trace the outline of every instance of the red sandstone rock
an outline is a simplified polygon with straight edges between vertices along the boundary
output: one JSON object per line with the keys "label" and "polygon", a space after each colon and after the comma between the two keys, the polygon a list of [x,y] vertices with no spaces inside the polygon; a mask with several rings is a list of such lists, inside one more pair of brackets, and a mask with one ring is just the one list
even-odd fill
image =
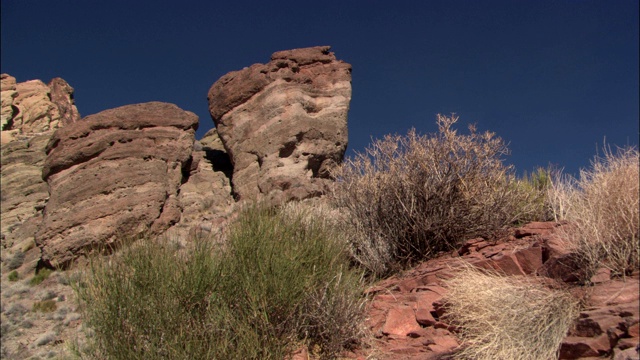
{"label": "red sandstone rock", "polygon": [[382,334],[387,335],[394,335],[407,336],[409,333],[420,330],[420,326],[416,321],[414,310],[408,306],[401,306],[390,309],[387,315],[385,323],[382,329]]}
{"label": "red sandstone rock", "polygon": [[603,355],[611,349],[608,337],[605,333],[594,338],[586,337],[567,337],[561,345],[559,359],[577,359],[587,357],[593,357]]}
{"label": "red sandstone rock", "polygon": [[[562,239],[555,238],[559,227],[542,224],[529,227],[543,229],[536,233],[532,230],[527,235],[515,240],[497,241],[474,239],[466,242],[454,257],[447,255],[425,262],[406,272],[380,282],[368,291],[374,298],[368,310],[370,317],[367,325],[377,336],[377,348],[382,354],[380,359],[435,359],[449,354],[457,348],[458,344],[454,334],[459,330],[446,323],[446,306],[440,300],[446,290],[439,285],[443,279],[452,277],[461,259],[480,267],[502,270],[507,273],[532,276],[549,269],[545,261],[556,260],[554,266],[569,253],[560,246]],[[638,278],[635,274],[624,281],[604,279],[593,287],[584,288],[568,285],[580,290],[575,293],[589,301],[584,305],[589,308],[582,312],[569,336],[563,341],[560,351],[560,359],[595,359],[606,354],[636,354],[632,348],[638,341],[639,306],[638,301]],[[414,317],[404,316],[406,323],[393,323],[398,328],[415,326],[416,322],[423,327],[409,332],[408,336],[396,335],[385,335],[381,328],[385,325],[386,315],[396,308],[414,308]],[[557,280],[567,279],[567,275],[559,271],[554,274]],[[560,286],[556,281],[548,278],[550,287]]]}

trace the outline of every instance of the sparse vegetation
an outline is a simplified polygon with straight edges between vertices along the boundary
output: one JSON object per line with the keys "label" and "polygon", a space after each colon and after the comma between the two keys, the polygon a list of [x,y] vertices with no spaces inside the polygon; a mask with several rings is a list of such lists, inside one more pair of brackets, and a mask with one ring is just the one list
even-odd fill
{"label": "sparse vegetation", "polygon": [[639,157],[638,150],[634,148],[619,149],[616,153],[606,147],[603,156],[594,158],[590,169],[582,170],[578,179],[556,173],[549,195],[556,219],[567,220],[573,225],[565,234],[569,247],[578,254],[584,274],[584,281],[588,281],[593,274],[602,266],[608,267],[614,275],[626,275],[640,268],[640,251],[638,247],[640,223],[639,204],[640,200],[639,191]]}
{"label": "sparse vegetation", "polygon": [[459,134],[452,128],[459,118],[438,115],[439,133],[428,136],[419,135],[413,129],[405,136],[387,136],[382,140],[377,140],[365,151],[348,160],[335,174],[338,180],[333,198],[336,205],[345,210],[353,231],[350,241],[352,256],[373,274],[383,275],[452,248],[468,238],[480,236],[488,237],[508,225],[535,219],[540,216],[539,193],[518,184],[511,167],[504,164],[502,158],[508,151],[506,144],[491,132],[477,133],[474,127],[470,125],[468,135]]}
{"label": "sparse vegetation", "polygon": [[23,263],[25,258],[25,254],[23,252],[17,251],[19,252],[16,252],[8,263],[7,268],[10,270],[14,270],[20,267]]}
{"label": "sparse vegetation", "polygon": [[34,302],[32,310],[34,312],[39,312],[48,313],[57,310],[57,305],[55,301],[53,300],[44,300],[42,301]]}
{"label": "sparse vegetation", "polygon": [[33,286],[39,285],[41,283],[49,277],[53,271],[49,269],[45,268],[43,268],[38,271],[37,272],[35,276],[29,281],[29,284]]}
{"label": "sparse vegetation", "polygon": [[454,357],[458,359],[490,360],[497,359],[541,360],[555,359],[561,342],[578,314],[577,302],[566,292],[548,287],[530,277],[503,276],[497,273],[478,269],[466,264],[461,268],[455,277],[447,281],[448,292],[445,298],[447,312],[446,320],[458,327],[463,344]]}
{"label": "sparse vegetation", "polygon": [[19,273],[18,275],[17,271],[13,270],[8,275],[8,280],[12,282],[14,282],[18,280],[19,278]]}
{"label": "sparse vegetation", "polygon": [[224,249],[215,249],[212,242],[202,239],[196,240],[193,249],[180,253],[162,242],[140,241],[108,260],[93,263],[90,274],[76,290],[85,304],[86,320],[95,330],[95,357],[116,359],[168,358],[173,359],[282,359],[299,344],[319,347],[324,357],[330,358],[359,338],[362,308],[360,276],[349,268],[343,244],[331,238],[331,232],[314,222],[303,223],[300,217],[285,216],[276,210],[255,205],[244,210],[230,232]]}

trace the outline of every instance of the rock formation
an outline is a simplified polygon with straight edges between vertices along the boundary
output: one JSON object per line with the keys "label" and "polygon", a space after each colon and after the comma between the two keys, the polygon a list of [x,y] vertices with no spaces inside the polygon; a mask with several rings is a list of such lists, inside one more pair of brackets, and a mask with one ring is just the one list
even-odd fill
{"label": "rock formation", "polygon": [[45,207],[43,223],[36,236],[36,242],[42,251],[42,259],[45,263],[64,266],[96,246],[106,246],[124,238],[133,237],[142,232],[158,234],[180,220],[181,213],[178,200],[178,189],[190,167],[194,135],[198,122],[198,117],[171,104],[152,102],[120,107],[89,116],[72,126],[60,128],[53,136],[46,148],[48,155],[41,174],[49,185],[51,196]]}
{"label": "rock formation", "polygon": [[320,195],[324,192],[330,169],[342,161],[347,144],[347,115],[351,94],[351,65],[336,59],[327,46],[275,52],[268,64],[255,64],[242,70],[228,73],[213,84],[208,95],[209,109],[223,144],[233,163],[233,190],[238,199],[255,198],[261,193],[280,200],[301,199]]}
{"label": "rock formation", "polygon": [[0,163],[0,181],[2,185],[0,228],[3,249],[12,249],[26,255],[24,271],[32,271],[40,257],[40,252],[34,245],[35,232],[40,222],[44,205],[49,196],[47,184],[42,178],[42,169],[46,156],[45,148],[54,131],[60,126],[80,120],[80,116],[73,100],[73,88],[60,78],[52,79],[48,86],[38,79],[16,84],[16,79],[6,74],[1,74],[1,90],[2,106],[1,113],[2,143]]}
{"label": "rock formation", "polygon": [[40,133],[53,130],[65,124],[78,121],[80,117],[73,99],[73,88],[61,78],[53,78],[48,85],[39,80],[32,80],[15,84],[15,78],[3,73],[2,78],[2,130],[18,130],[22,133]]}
{"label": "rock formation", "polygon": [[182,210],[181,221],[167,232],[170,237],[178,239],[188,239],[195,235],[196,236],[219,232],[226,219],[233,209],[233,200],[230,181],[232,169],[231,163],[217,134],[216,129],[212,129],[204,135],[202,139],[195,142],[188,179],[180,187],[178,199]]}
{"label": "rock formation", "polygon": [[4,129],[9,127],[13,119],[14,115],[17,111],[17,109],[13,104],[14,100],[17,96],[16,85],[16,79],[8,74],[0,74],[0,91],[1,101],[0,124],[0,130],[4,130]]}

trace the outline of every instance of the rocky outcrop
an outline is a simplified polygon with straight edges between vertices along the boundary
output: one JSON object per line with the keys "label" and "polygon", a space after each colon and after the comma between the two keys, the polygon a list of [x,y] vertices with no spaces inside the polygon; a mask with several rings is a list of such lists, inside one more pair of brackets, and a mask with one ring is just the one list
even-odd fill
{"label": "rocky outcrop", "polygon": [[0,74],[0,91],[1,101],[0,124],[0,130],[4,130],[5,128],[9,128],[13,119],[15,113],[17,113],[17,108],[13,104],[14,100],[17,96],[16,85],[16,79],[8,74]]}
{"label": "rocky outcrop", "polygon": [[[535,276],[543,279],[549,276],[544,265],[566,254],[558,245],[558,236],[563,233],[565,225],[550,223],[532,223],[513,231],[508,237],[501,239],[473,239],[468,241],[458,250],[423,263],[413,269],[385,280],[367,290],[372,299],[367,308],[367,325],[375,338],[380,359],[441,359],[452,354],[460,344],[456,335],[457,329],[447,323],[446,308],[443,299],[446,294],[446,280],[454,276],[461,259],[477,267],[496,270],[508,276]],[[571,283],[563,285],[583,301],[583,310],[560,346],[559,359],[576,359],[606,356],[618,359],[637,359],[640,343],[638,331],[639,315],[639,276],[637,271],[627,279],[613,279],[600,273],[591,279],[593,286],[584,287]],[[552,273],[554,284],[563,284],[563,275]]]}
{"label": "rocky outcrop", "polygon": [[[11,105],[13,109],[12,118],[3,126],[3,130],[17,130],[21,133],[40,133],[50,131],[66,124],[78,121],[80,116],[73,100],[73,88],[61,78],[55,78],[47,85],[38,79],[15,84],[16,95]],[[11,84],[11,79],[7,79],[7,83]],[[4,100],[2,109],[5,109]]]}
{"label": "rocky outcrop", "polygon": [[212,129],[204,135],[202,139],[195,142],[188,178],[180,187],[178,198],[182,212],[180,222],[170,229],[167,234],[173,238],[186,240],[195,236],[218,234],[233,209],[234,201],[231,190],[230,177],[233,169],[229,158],[217,134],[216,129]]}
{"label": "rocky outcrop", "polygon": [[178,189],[190,168],[194,134],[198,124],[198,117],[171,104],[153,102],[120,107],[89,116],[71,126],[61,128],[56,132],[47,146],[47,157],[42,173],[50,188],[50,198],[45,207],[43,222],[36,236],[36,243],[41,248],[44,264],[65,266],[94,247],[107,246],[128,237],[135,237],[138,233],[158,234],[179,221],[181,213],[178,198]]}
{"label": "rocky outcrop", "polygon": [[52,134],[47,133],[19,140],[15,140],[2,145],[2,152],[0,173],[2,184],[2,191],[1,204],[2,212],[0,222],[3,236],[8,236],[24,221],[40,213],[49,195],[47,185],[42,179],[42,167],[46,157],[45,148]]}
{"label": "rocky outcrop", "polygon": [[238,199],[255,198],[261,194],[280,200],[301,199],[320,195],[324,192],[331,168],[342,161],[347,144],[347,114],[351,97],[351,65],[336,59],[327,46],[275,52],[268,64],[255,64],[242,70],[228,73],[214,83],[208,93],[209,109],[223,144],[233,164],[233,190]]}
{"label": "rocky outcrop", "polygon": [[48,86],[38,80],[34,80],[16,84],[16,79],[6,74],[1,74],[2,116],[1,121],[2,133],[0,167],[0,181],[2,185],[0,224],[0,232],[2,239],[3,255],[10,254],[24,258],[25,265],[21,270],[27,272],[33,270],[40,257],[40,252],[34,245],[34,239],[37,228],[42,219],[42,210],[49,195],[47,183],[42,179],[42,170],[46,157],[45,148],[54,131],[60,126],[77,121],[80,117],[73,101],[73,88],[60,78],[52,79]]}
{"label": "rocky outcrop", "polygon": [[80,115],[75,105],[74,94],[74,89],[64,80],[60,78],[53,78],[48,85],[50,89],[50,101],[57,105],[59,117],[59,126],[65,126],[76,122],[80,120]]}

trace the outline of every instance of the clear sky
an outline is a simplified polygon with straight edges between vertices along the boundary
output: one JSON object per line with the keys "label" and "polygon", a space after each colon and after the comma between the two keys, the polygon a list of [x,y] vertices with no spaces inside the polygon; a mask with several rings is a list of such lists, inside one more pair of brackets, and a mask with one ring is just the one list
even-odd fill
{"label": "clear sky", "polygon": [[1,71],[21,80],[63,78],[75,88],[76,103],[82,116],[128,104],[152,101],[171,102],[200,116],[199,137],[213,127],[206,98],[209,87],[225,73],[256,63],[266,63],[274,51],[329,44],[338,58],[353,65],[353,94],[349,116],[349,155],[364,150],[371,140],[389,133],[405,134],[412,126],[423,133],[436,131],[436,113],[458,113],[463,131],[468,123],[475,123],[479,130],[493,131],[510,143],[511,155],[506,159],[521,172],[554,163],[572,174],[587,166],[605,139],[609,145],[638,145],[639,131],[639,0],[452,0],[378,1],[374,0],[274,1],[186,1],[1,0]]}

